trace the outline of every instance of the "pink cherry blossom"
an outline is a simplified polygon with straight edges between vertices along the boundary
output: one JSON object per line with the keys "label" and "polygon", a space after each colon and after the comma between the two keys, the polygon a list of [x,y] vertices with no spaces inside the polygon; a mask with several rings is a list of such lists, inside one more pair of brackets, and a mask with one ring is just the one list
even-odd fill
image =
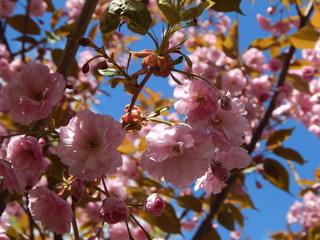
{"label": "pink cherry blossom", "polygon": [[263,66],[265,62],[265,57],[261,51],[256,48],[250,48],[250,49],[243,53],[242,58],[245,64],[249,67],[259,72],[263,72]]}
{"label": "pink cherry blossom", "polygon": [[258,78],[254,78],[252,79],[250,84],[248,87],[248,93],[249,95],[254,96],[260,101],[258,102],[263,102],[269,99],[271,95],[272,81],[274,80],[269,76],[267,75],[263,75]]}
{"label": "pink cherry blossom", "polygon": [[257,14],[257,21],[261,28],[262,29],[268,31],[272,30],[271,29],[271,24],[270,19],[266,18],[260,14]]}
{"label": "pink cherry blossom", "polygon": [[211,171],[210,171],[208,172],[207,172],[201,177],[196,180],[196,183],[194,189],[194,190],[198,191],[196,190],[204,189],[205,192],[210,195],[212,194],[216,194],[220,193],[225,184],[224,182],[219,180],[216,176],[213,175]]}
{"label": "pink cherry blossom", "polygon": [[269,15],[273,15],[274,14],[276,10],[276,6],[272,6],[268,7],[266,11]]}
{"label": "pink cherry blossom", "polygon": [[47,6],[46,2],[43,1],[45,0],[31,0],[30,3],[30,15],[38,17],[44,16],[43,15],[45,12],[47,8]]}
{"label": "pink cherry blossom", "polygon": [[183,85],[177,86],[174,91],[174,97],[181,99],[174,104],[175,108],[179,114],[187,114],[189,123],[201,121],[206,121],[210,116],[214,114],[218,107],[218,100],[220,97],[220,93],[216,90],[212,88],[209,84],[203,81],[199,80],[185,80]]}
{"label": "pink cherry blossom", "polygon": [[11,163],[13,168],[18,171],[19,175],[23,176],[27,178],[31,177],[40,173],[46,169],[49,164],[49,160],[42,156],[42,149],[37,139],[32,136],[28,136],[24,137],[18,136],[20,137],[13,138],[9,143],[7,151],[7,158]]}
{"label": "pink cherry blossom", "polygon": [[16,171],[12,168],[10,163],[7,161],[3,159],[0,159],[0,176],[2,176],[4,180],[3,181],[3,188],[8,190],[9,193],[13,195],[14,191],[20,192],[24,192],[24,187],[23,183],[18,177]]}
{"label": "pink cherry blossom", "polygon": [[85,194],[86,189],[85,184],[82,180],[78,179],[75,179],[71,184],[71,190],[72,198],[77,201],[79,201]]}
{"label": "pink cherry blossom", "polygon": [[235,168],[241,169],[247,167],[250,163],[251,159],[248,153],[244,148],[240,147],[234,147],[230,149],[227,152],[217,151],[215,159],[215,161],[222,163],[227,169],[231,170]]}
{"label": "pink cherry blossom", "polygon": [[[60,100],[66,84],[61,74],[57,73],[51,73],[47,66],[37,63],[30,63],[21,71],[14,74],[10,82],[6,87],[4,91],[4,97],[7,102],[7,106],[11,115],[13,120],[21,124],[27,124],[33,121],[44,119],[51,113],[52,109]],[[37,78],[37,82],[33,80]]]}
{"label": "pink cherry blossom", "polygon": [[10,56],[10,54],[6,46],[6,45],[1,43],[0,46],[0,59],[4,59],[9,60]]}
{"label": "pink cherry blossom", "polygon": [[108,230],[110,235],[111,240],[129,239],[129,236],[127,228],[125,224],[121,222],[118,223],[110,225]]}
{"label": "pink cherry blossom", "polygon": [[237,93],[242,91],[246,83],[246,80],[241,70],[237,68],[235,68],[223,74],[221,79],[222,85],[222,89],[226,91],[230,91],[232,93]]}
{"label": "pink cherry blossom", "polygon": [[72,118],[67,126],[62,128],[60,132],[60,143],[58,144],[57,149],[63,163],[69,167],[69,172],[82,180],[91,181],[105,174],[115,173],[117,168],[122,165],[122,160],[120,152],[116,148],[121,144],[124,139],[125,133],[120,123],[114,120],[111,116],[107,115],[96,114],[88,110],[78,112],[73,118]]}
{"label": "pink cherry blossom", "polygon": [[274,24],[271,26],[271,32],[275,35],[280,35],[288,33],[291,29],[291,27],[290,22],[285,22],[281,20],[279,21],[278,21]]}
{"label": "pink cherry blossom", "polygon": [[168,126],[164,124],[159,124],[152,128],[147,136],[146,135],[148,148],[143,154],[141,158],[141,166],[153,177],[164,181],[170,183],[179,188],[183,188],[189,185],[197,178],[204,174],[204,173],[208,168],[209,162],[214,156],[212,144],[206,132],[198,126],[181,123],[172,126]]}
{"label": "pink cherry blossom", "polygon": [[[134,239],[141,240],[149,240],[144,231],[139,227],[135,227],[132,232],[132,235]],[[150,233],[151,231],[151,229],[150,225],[144,224],[142,224],[143,228],[148,232]]]}
{"label": "pink cherry blossom", "polygon": [[303,66],[301,70],[301,76],[304,81],[309,82],[314,79],[315,73],[315,68],[312,66]]}
{"label": "pink cherry blossom", "polygon": [[241,232],[237,230],[233,230],[235,231],[231,231],[230,234],[231,240],[240,240],[241,238]]}
{"label": "pink cherry blossom", "polygon": [[154,216],[158,216],[162,215],[162,213],[165,207],[165,203],[163,199],[156,193],[155,193],[151,195],[146,199],[145,199],[144,203],[144,207],[143,207],[145,211]]}
{"label": "pink cherry blossom", "polygon": [[181,221],[181,228],[186,231],[191,231],[196,227],[198,222],[198,218],[194,216],[191,220],[183,221]]}
{"label": "pink cherry blossom", "polygon": [[70,231],[71,224],[72,220],[72,211],[70,205],[56,194],[45,187],[41,186],[34,189],[30,191],[29,206],[30,211],[35,220],[40,221],[43,226],[48,228],[51,231],[60,234],[66,233]]}
{"label": "pink cherry blossom", "polygon": [[0,1],[0,16],[8,17],[13,11],[15,9],[16,5],[17,4],[13,1],[9,0],[4,0]]}
{"label": "pink cherry blossom", "polygon": [[281,70],[282,66],[282,61],[280,59],[274,58],[276,59],[270,59],[268,62],[268,69],[272,72],[279,72],[277,71]]}
{"label": "pink cherry blossom", "polygon": [[230,23],[231,25],[231,19],[227,16],[222,13],[222,12],[218,12],[220,13],[217,13],[215,17],[216,17],[217,22],[215,26],[215,28],[217,32],[221,32],[223,33],[227,31],[231,28]]}
{"label": "pink cherry blossom", "polygon": [[320,60],[320,38],[316,43],[314,49],[315,52],[318,59],[319,58]]}
{"label": "pink cherry blossom", "polygon": [[129,215],[129,210],[127,206],[120,198],[113,196],[112,196],[105,199],[102,204],[100,216],[103,220],[110,224],[114,224],[127,219]]}
{"label": "pink cherry blossom", "polygon": [[85,1],[86,0],[67,0],[65,4],[69,18],[70,19],[75,19],[79,17],[81,10]]}
{"label": "pink cherry blossom", "polygon": [[231,104],[233,108],[229,111],[224,110],[220,108],[217,112],[215,116],[210,118],[208,128],[212,137],[213,142],[222,150],[226,151],[232,147],[237,147],[241,145],[244,141],[243,137],[249,126],[248,121],[245,116],[247,112],[246,111],[243,104],[240,99],[234,98]]}
{"label": "pink cherry blossom", "polygon": [[287,214],[287,219],[288,223],[294,223],[298,222],[305,228],[312,228],[316,226],[320,220],[320,200],[319,196],[315,195],[312,191],[307,191],[303,196],[303,202],[295,201],[291,207],[290,208]]}

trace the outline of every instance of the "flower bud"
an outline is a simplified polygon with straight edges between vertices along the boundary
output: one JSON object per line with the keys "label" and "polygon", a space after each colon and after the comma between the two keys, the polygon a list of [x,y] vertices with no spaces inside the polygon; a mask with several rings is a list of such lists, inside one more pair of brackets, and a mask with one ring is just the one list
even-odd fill
{"label": "flower bud", "polygon": [[108,65],[106,61],[103,61],[101,62],[97,65],[98,70],[99,69],[107,69],[108,67]]}
{"label": "flower bud", "polygon": [[85,185],[83,181],[79,179],[77,179],[73,181],[71,185],[71,189],[72,199],[76,201],[79,201],[84,195],[86,190]]}
{"label": "flower bud", "polygon": [[91,42],[92,43],[90,39],[88,38],[80,38],[78,42],[80,46],[87,47],[85,46],[90,46]]}
{"label": "flower bud", "polygon": [[230,98],[226,96],[222,96],[220,102],[221,100],[221,108],[226,111],[228,111],[232,110],[232,105],[231,100]]}
{"label": "flower bud", "polygon": [[137,131],[141,130],[142,127],[147,125],[146,122],[144,111],[139,108],[135,106],[133,108],[131,112],[129,114],[127,111],[129,107],[128,104],[125,109],[126,114],[122,116],[122,127],[127,131]]}
{"label": "flower bud", "polygon": [[157,196],[159,195],[155,193],[151,195],[144,201],[144,207],[143,207],[145,211],[154,216],[160,216],[162,213],[165,207],[165,203],[163,199],[159,196]]}
{"label": "flower bud", "polygon": [[87,73],[90,71],[90,67],[88,63],[85,63],[82,68],[82,73],[86,74]]}
{"label": "flower bud", "polygon": [[221,163],[216,161],[214,161],[210,164],[210,168],[211,170],[213,175],[219,180],[223,182],[229,179],[230,175],[230,171]]}
{"label": "flower bud", "polygon": [[101,218],[106,222],[110,224],[114,224],[124,220],[128,218],[129,214],[129,210],[127,206],[120,198],[113,196],[112,196],[105,199],[102,204],[100,214],[100,218]]}

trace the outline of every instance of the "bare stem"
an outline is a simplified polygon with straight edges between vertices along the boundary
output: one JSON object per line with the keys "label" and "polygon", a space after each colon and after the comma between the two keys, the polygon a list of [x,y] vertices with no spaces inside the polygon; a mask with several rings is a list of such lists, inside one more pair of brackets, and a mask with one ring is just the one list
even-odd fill
{"label": "bare stem", "polygon": [[76,202],[74,201],[72,201],[72,213],[73,211],[72,223],[74,235],[75,240],[80,240],[79,232],[78,229],[77,224],[75,211],[76,207]]}

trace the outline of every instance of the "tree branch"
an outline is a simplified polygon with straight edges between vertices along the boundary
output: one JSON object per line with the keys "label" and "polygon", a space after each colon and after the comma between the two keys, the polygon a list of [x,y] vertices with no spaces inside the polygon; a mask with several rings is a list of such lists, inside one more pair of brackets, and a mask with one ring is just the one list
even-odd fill
{"label": "tree branch", "polygon": [[[276,89],[265,114],[259,125],[255,131],[249,144],[246,148],[251,156],[256,144],[259,140],[263,131],[267,125],[274,110],[276,106],[276,102],[278,95],[278,88],[284,85],[286,76],[289,68],[291,59],[296,49],[292,44],[290,48],[286,55],[276,88]],[[216,195],[210,206],[209,212],[207,214],[194,235],[193,240],[200,240],[204,238],[208,232],[207,231],[212,223],[212,220],[227,196],[231,187],[240,175],[242,174],[238,173],[231,176],[227,182],[227,186],[222,190],[220,194]],[[300,18],[300,22],[299,29],[305,26],[313,10],[313,1],[310,1],[303,16]]]}
{"label": "tree branch", "polygon": [[71,69],[72,63],[74,60],[79,46],[78,41],[79,39],[83,38],[84,35],[86,31],[88,24],[89,24],[95,9],[98,2],[98,0],[86,0],[83,7],[79,17],[78,18],[69,36],[68,37],[66,45],[64,50],[62,56],[61,60],[58,66],[57,72],[61,73],[66,79]]}

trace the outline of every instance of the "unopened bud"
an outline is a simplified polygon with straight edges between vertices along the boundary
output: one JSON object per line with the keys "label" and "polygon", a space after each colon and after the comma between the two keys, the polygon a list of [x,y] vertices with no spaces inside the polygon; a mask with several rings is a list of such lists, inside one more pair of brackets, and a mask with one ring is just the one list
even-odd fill
{"label": "unopened bud", "polygon": [[213,175],[219,180],[223,182],[229,179],[230,175],[230,171],[221,163],[216,161],[214,161],[210,164],[210,168],[211,170]]}
{"label": "unopened bud", "polygon": [[82,68],[82,72],[85,74],[89,72],[90,68],[89,64],[87,63],[85,63]]}
{"label": "unopened bud", "polygon": [[76,201],[78,201],[85,195],[85,191],[86,191],[85,185],[83,181],[79,179],[77,179],[73,181],[71,185],[71,189],[72,199]]}
{"label": "unopened bud", "polygon": [[226,111],[228,111],[232,110],[232,102],[230,98],[226,96],[222,96],[220,100],[221,102],[221,108]]}
{"label": "unopened bud", "polygon": [[126,114],[122,116],[122,124],[123,128],[127,131],[137,131],[141,130],[143,126],[146,126],[146,120],[145,116],[144,111],[139,108],[135,106],[133,108],[129,114],[128,110],[129,106],[126,106],[125,110]]}
{"label": "unopened bud", "polygon": [[158,216],[162,215],[162,213],[165,207],[165,203],[164,200],[157,194],[155,193],[151,195],[144,201],[144,205],[143,209],[150,214],[154,216]]}
{"label": "unopened bud", "polygon": [[108,65],[106,61],[103,61],[101,62],[97,65],[98,70],[99,69],[107,69],[108,67]]}
{"label": "unopened bud", "polygon": [[91,46],[89,45],[93,42],[88,38],[80,38],[78,42],[80,46],[85,46],[83,47],[89,46]]}
{"label": "unopened bud", "polygon": [[257,181],[256,180],[255,184],[258,189],[261,189],[263,186],[261,182]]}

